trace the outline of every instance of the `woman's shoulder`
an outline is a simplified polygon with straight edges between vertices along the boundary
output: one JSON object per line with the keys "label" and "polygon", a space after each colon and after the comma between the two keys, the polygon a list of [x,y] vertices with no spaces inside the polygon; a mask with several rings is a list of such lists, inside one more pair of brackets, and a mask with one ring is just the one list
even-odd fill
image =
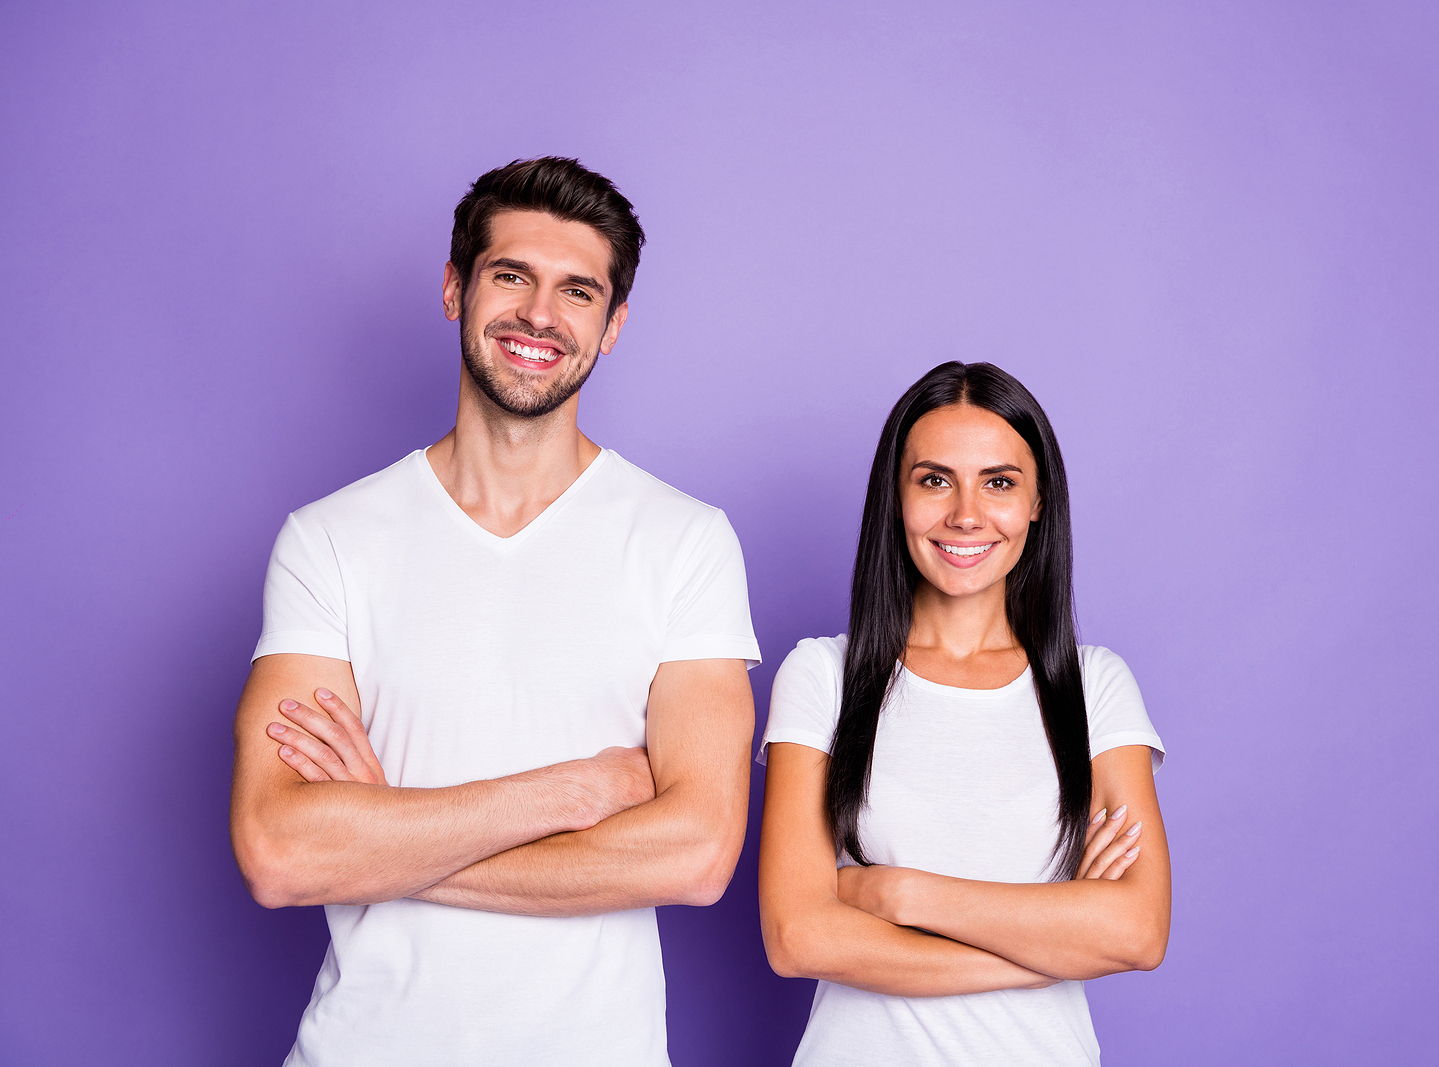
{"label": "woman's shoulder", "polygon": [[1129,668],[1121,656],[1106,646],[1096,645],[1080,644],[1078,648],[1081,670],[1087,684],[1091,677],[1097,678],[1118,673],[1129,674]]}
{"label": "woman's shoulder", "polygon": [[817,663],[826,662],[842,665],[847,644],[847,633],[833,636],[824,636],[801,638],[794,649],[787,656],[785,662],[795,659],[800,661]]}
{"label": "woman's shoulder", "polygon": [[1123,658],[1108,647],[1096,645],[1079,645],[1079,651],[1082,683],[1086,700],[1092,710],[1114,700],[1129,701],[1139,700],[1139,689],[1133,674]]}
{"label": "woman's shoulder", "polygon": [[801,639],[781,664],[775,680],[776,687],[786,689],[799,685],[828,692],[837,691],[843,674],[844,655],[847,642],[846,634]]}

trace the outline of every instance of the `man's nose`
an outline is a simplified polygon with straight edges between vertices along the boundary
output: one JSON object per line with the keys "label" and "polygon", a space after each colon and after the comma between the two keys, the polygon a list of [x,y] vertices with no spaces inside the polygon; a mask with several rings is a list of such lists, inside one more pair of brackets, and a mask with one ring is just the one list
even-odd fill
{"label": "man's nose", "polygon": [[555,294],[536,286],[528,290],[517,311],[523,320],[538,329],[546,329],[554,326],[558,320]]}

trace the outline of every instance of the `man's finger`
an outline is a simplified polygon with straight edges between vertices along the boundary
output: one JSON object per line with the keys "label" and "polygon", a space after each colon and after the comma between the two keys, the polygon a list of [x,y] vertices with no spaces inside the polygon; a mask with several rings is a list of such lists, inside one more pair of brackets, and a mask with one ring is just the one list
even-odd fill
{"label": "man's finger", "polygon": [[267,728],[268,735],[286,748],[299,753],[301,758],[311,767],[315,768],[323,777],[317,780],[347,781],[353,780],[353,776],[341,758],[325,743],[298,730],[280,723],[271,723]]}
{"label": "man's finger", "polygon": [[374,751],[363,723],[344,701],[328,689],[321,688],[314,691],[317,701],[346,734],[357,753],[357,758],[369,769],[376,784],[385,782],[384,772]]}
{"label": "man's finger", "polygon": [[277,753],[281,761],[301,775],[306,782],[317,783],[331,780],[323,770],[303,753],[291,745],[282,745],[277,748]]}
{"label": "man's finger", "polygon": [[281,714],[311,736],[323,742],[347,765],[358,770],[364,765],[349,735],[325,711],[318,711],[292,700],[284,700],[279,706]]}

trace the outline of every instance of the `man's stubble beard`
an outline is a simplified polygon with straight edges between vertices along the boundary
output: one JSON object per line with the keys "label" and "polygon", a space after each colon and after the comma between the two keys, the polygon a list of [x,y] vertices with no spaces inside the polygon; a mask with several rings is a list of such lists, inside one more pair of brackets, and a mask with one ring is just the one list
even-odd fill
{"label": "man's stubble beard", "polygon": [[[555,330],[534,330],[514,321],[501,321],[489,323],[478,338],[468,330],[463,315],[460,321],[462,357],[470,377],[485,396],[505,413],[522,418],[539,418],[549,414],[561,406],[579,391],[598,362],[598,351],[582,366],[578,358],[579,349],[572,338]],[[516,333],[555,343],[563,350],[566,363],[559,376],[547,385],[530,388],[507,386],[499,381],[486,358],[486,349],[499,333]]]}

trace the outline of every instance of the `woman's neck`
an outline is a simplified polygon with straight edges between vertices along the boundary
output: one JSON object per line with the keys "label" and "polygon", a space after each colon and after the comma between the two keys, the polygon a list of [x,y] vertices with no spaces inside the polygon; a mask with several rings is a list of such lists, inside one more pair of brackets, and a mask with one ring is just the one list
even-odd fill
{"label": "woman's neck", "polygon": [[1008,620],[1002,583],[983,593],[970,597],[952,597],[942,594],[926,582],[921,582],[915,591],[913,613],[908,643],[909,649],[921,649],[957,660],[964,660],[976,655],[1013,651],[1019,646]]}

